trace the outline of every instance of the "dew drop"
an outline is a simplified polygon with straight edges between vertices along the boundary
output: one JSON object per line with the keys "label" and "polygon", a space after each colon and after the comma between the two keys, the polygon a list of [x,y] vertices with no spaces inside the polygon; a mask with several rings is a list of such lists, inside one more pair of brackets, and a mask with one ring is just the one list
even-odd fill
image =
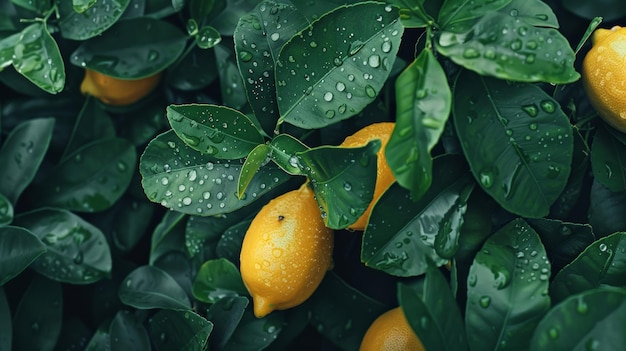
{"label": "dew drop", "polygon": [[479,299],[479,303],[481,307],[485,308],[489,307],[491,300],[492,299],[488,296],[483,296]]}
{"label": "dew drop", "polygon": [[368,97],[373,98],[376,96],[376,90],[369,84],[365,86],[365,92]]}
{"label": "dew drop", "polygon": [[542,110],[548,113],[552,113],[556,110],[556,106],[555,105],[552,101],[548,100],[545,100],[540,103],[540,105]]}
{"label": "dew drop", "polygon": [[280,37],[280,34],[276,32],[272,34],[271,33],[270,39],[273,41],[278,41]]}
{"label": "dew drop", "polygon": [[486,188],[489,188],[493,186],[494,180],[494,176],[492,171],[488,170],[484,170],[480,172],[479,176],[479,180],[482,185]]}
{"label": "dew drop", "polygon": [[380,66],[381,60],[380,56],[376,54],[369,56],[368,61],[369,66],[373,68],[376,68]]}
{"label": "dew drop", "polygon": [[464,58],[469,59],[477,58],[480,56],[480,52],[477,50],[473,48],[469,48],[465,49],[462,55]]}
{"label": "dew drop", "polygon": [[323,97],[325,101],[329,102],[332,101],[334,96],[332,92],[326,92]]}
{"label": "dew drop", "polygon": [[389,53],[391,51],[392,47],[392,45],[390,41],[384,41],[381,45],[381,50],[385,53]]}
{"label": "dew drop", "polygon": [[521,107],[524,112],[526,113],[531,117],[536,117],[538,114],[538,109],[536,105],[534,104],[527,104],[529,105],[524,105]]}
{"label": "dew drop", "polygon": [[342,92],[344,91],[346,87],[344,83],[342,82],[337,82],[335,88],[336,86],[337,91]]}
{"label": "dew drop", "polygon": [[602,252],[608,251],[607,250],[608,248],[606,244],[605,243],[601,243],[599,246],[599,250]]}
{"label": "dew drop", "polygon": [[239,52],[239,59],[243,62],[249,62],[252,58],[253,57],[251,53],[247,51],[243,51],[243,50]]}

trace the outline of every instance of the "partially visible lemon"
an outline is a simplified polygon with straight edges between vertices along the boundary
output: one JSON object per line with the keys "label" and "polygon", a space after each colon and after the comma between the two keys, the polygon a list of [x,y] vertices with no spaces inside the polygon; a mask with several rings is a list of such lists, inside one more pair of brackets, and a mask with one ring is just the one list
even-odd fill
{"label": "partially visible lemon", "polygon": [[363,231],[367,225],[370,213],[375,203],[382,194],[395,180],[395,178],[387,162],[384,154],[384,150],[389,140],[395,126],[394,122],[380,122],[366,126],[355,133],[349,136],[342,142],[340,146],[345,147],[360,147],[365,145],[372,140],[379,139],[381,142],[381,147],[377,153],[377,176],[374,191],[373,198],[366,210],[357,221],[348,227],[348,229]]}
{"label": "partially visible lemon", "polygon": [[81,93],[90,95],[95,97],[107,105],[116,106],[124,106],[132,104],[138,101],[150,93],[158,84],[162,76],[161,72],[148,77],[134,80],[128,80],[120,79],[105,75],[90,69],[86,69],[84,78],[81,84],[80,89]]}
{"label": "partially visible lemon", "polygon": [[626,28],[615,26],[609,30],[601,28],[594,31],[592,38],[592,47],[586,55],[583,61],[582,72],[582,80],[584,88],[591,103],[601,118],[614,128],[622,132],[626,132]]}
{"label": "partially visible lemon", "polygon": [[298,189],[286,193],[273,199],[260,210],[251,223],[245,235],[240,255],[240,269],[243,281],[253,300],[253,308],[255,316],[260,318],[275,310],[282,310],[297,306],[307,300],[318,287],[326,273],[332,267],[333,230],[325,227],[319,207],[309,186],[307,182]]}
{"label": "partially visible lemon", "polygon": [[401,307],[396,307],[382,314],[371,324],[363,338],[360,347],[360,351],[426,351],[423,345],[408,323]]}

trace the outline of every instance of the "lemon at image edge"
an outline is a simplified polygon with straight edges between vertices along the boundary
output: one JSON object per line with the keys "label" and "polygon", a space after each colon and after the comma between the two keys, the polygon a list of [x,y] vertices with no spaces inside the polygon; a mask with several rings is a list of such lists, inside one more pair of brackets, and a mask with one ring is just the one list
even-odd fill
{"label": "lemon at image edge", "polygon": [[359,351],[426,351],[423,345],[408,323],[401,307],[397,307],[388,311],[377,317],[367,330],[362,340]]}

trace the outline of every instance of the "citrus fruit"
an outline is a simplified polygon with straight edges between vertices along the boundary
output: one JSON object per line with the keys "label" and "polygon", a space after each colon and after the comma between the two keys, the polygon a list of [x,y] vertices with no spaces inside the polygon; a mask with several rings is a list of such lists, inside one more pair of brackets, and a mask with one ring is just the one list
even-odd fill
{"label": "citrus fruit", "polygon": [[297,306],[309,298],[319,285],[325,274],[332,267],[333,231],[325,226],[313,192],[306,183],[298,189],[290,191],[271,200],[254,217],[244,237],[240,257],[240,270],[244,284],[252,297],[254,314],[260,318],[275,310],[282,310]]}
{"label": "citrus fruit", "polygon": [[349,226],[348,229],[357,230],[361,231],[365,229],[371,211],[374,204],[382,194],[395,180],[395,178],[386,160],[384,153],[384,149],[387,144],[394,129],[395,123],[391,122],[380,122],[366,126],[355,133],[349,136],[342,142],[340,146],[345,147],[360,147],[375,139],[381,140],[381,147],[377,153],[377,174],[373,198],[366,210],[359,218],[356,222]]}
{"label": "citrus fruit", "polygon": [[601,118],[614,128],[622,132],[626,132],[626,71],[624,67],[626,63],[626,28],[615,26],[610,29],[597,29],[592,36],[592,47],[584,57],[582,69],[582,82],[590,102]]}
{"label": "citrus fruit", "polygon": [[421,342],[408,323],[403,311],[400,307],[396,307],[382,314],[370,325],[363,338],[360,347],[360,351],[424,351],[425,349]]}
{"label": "citrus fruit", "polygon": [[154,75],[139,79],[132,80],[118,79],[86,68],[84,77],[79,90],[84,94],[92,95],[107,105],[118,106],[124,106],[129,105],[138,101],[150,93],[156,87],[160,80],[162,73],[160,72]]}

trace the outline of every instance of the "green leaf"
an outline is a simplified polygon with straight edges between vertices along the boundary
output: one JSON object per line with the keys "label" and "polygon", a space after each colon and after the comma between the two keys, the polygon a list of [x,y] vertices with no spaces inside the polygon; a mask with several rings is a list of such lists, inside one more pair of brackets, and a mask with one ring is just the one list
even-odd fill
{"label": "green leaf", "polygon": [[559,272],[555,277],[550,287],[550,295],[555,302],[559,302],[564,300],[569,296],[604,286],[626,287],[626,233],[622,232],[618,232],[598,240],[589,246],[573,261]]}
{"label": "green leaf", "polygon": [[425,193],[432,181],[432,162],[431,151],[438,142],[450,114],[452,101],[450,89],[445,72],[433,54],[431,50],[424,49],[413,63],[406,68],[396,80],[396,125],[385,150],[385,157],[398,183],[405,188],[409,189],[413,198],[417,199]]}
{"label": "green leaf", "polygon": [[33,11],[39,14],[42,14],[51,8],[51,0],[11,0],[12,3],[23,8]]}
{"label": "green leaf", "polygon": [[63,304],[63,294],[61,284],[50,280],[36,274],[23,293],[14,315],[13,324],[13,350],[36,350],[53,351],[60,333],[62,324]]}
{"label": "green leaf", "polygon": [[130,0],[75,0],[71,1],[56,0],[60,18],[59,24],[62,36],[67,39],[82,41],[100,35],[108,29],[118,21],[130,3]]}
{"label": "green leaf", "polygon": [[33,234],[27,230],[19,227],[8,226],[6,227],[0,227],[0,287],[7,282],[18,275],[29,266],[42,254],[46,251],[46,246]]}
{"label": "green leaf", "polygon": [[61,92],[64,88],[66,75],[62,56],[56,42],[51,35],[44,23],[36,23],[22,29],[20,38],[14,47],[14,54],[12,58],[12,63],[15,70],[41,89],[51,94],[55,94]]}
{"label": "green leaf", "polygon": [[0,152],[0,178],[3,180],[0,183],[0,193],[7,197],[14,205],[21,194],[34,178],[48,149],[52,136],[53,128],[55,121],[53,118],[37,118],[31,120],[22,122],[15,127],[4,142]]}
{"label": "green leaf", "polygon": [[0,228],[5,225],[8,225],[13,220],[14,212],[14,208],[10,200],[0,193]]}
{"label": "green leaf", "polygon": [[176,135],[189,147],[204,154],[207,154],[220,159],[237,159],[245,157],[256,146],[263,143],[264,139],[254,124],[247,116],[236,110],[224,106],[210,105],[190,104],[188,105],[168,105],[167,110],[167,117]]}
{"label": "green leaf", "polygon": [[152,219],[157,209],[153,204],[144,199],[127,198],[118,202],[115,211],[114,217],[116,220],[113,224],[113,230],[111,233],[111,241],[115,248],[124,253],[128,253],[139,244],[146,235],[147,232],[153,223]]}
{"label": "green leaf", "polygon": [[461,23],[475,19],[498,10],[509,4],[513,0],[508,0],[482,1],[476,2],[464,0],[445,0],[439,11],[437,22],[442,29],[453,28]]}
{"label": "green leaf", "polygon": [[373,321],[381,314],[387,310],[386,306],[364,294],[349,285],[334,272],[328,271],[317,290],[305,304],[307,312],[310,316],[310,323],[325,337],[344,350],[357,350],[365,333]]}
{"label": "green leaf", "polygon": [[236,329],[241,320],[245,310],[249,303],[248,298],[240,296],[235,296],[231,297],[225,297],[220,299],[210,306],[207,312],[207,319],[213,322],[214,326],[209,340],[210,344],[210,349],[219,350],[223,349],[230,338]]}
{"label": "green leaf", "polygon": [[215,248],[217,257],[227,259],[232,262],[237,266],[239,266],[240,255],[243,239],[251,223],[252,219],[248,219],[237,223],[225,230],[217,243]]}
{"label": "green leaf", "polygon": [[61,159],[66,160],[69,156],[80,148],[95,140],[113,138],[117,135],[114,124],[111,118],[93,96],[87,96],[84,103],[81,108],[76,121],[69,140],[66,145]]}
{"label": "green leaf", "polygon": [[109,331],[111,343],[110,348],[112,351],[121,350],[151,351],[149,335],[143,326],[134,316],[130,311],[119,310],[111,322]]}
{"label": "green leaf", "polygon": [[0,70],[2,70],[6,67],[10,66],[12,64],[15,47],[18,43],[22,34],[18,32],[12,35],[5,37],[0,40]]}
{"label": "green leaf", "polygon": [[317,201],[320,206],[325,225],[333,229],[342,229],[357,221],[367,208],[372,199],[376,180],[377,154],[381,144],[380,140],[376,139],[371,141],[365,146],[357,148],[348,148],[325,146],[310,149],[295,155],[295,163],[311,182]]}
{"label": "green leaf", "polygon": [[13,329],[11,310],[5,294],[4,289],[0,286],[0,330],[4,330],[2,334],[0,334],[0,350],[11,350]]}
{"label": "green leaf", "polygon": [[429,190],[416,202],[407,190],[395,183],[390,186],[377,202],[371,213],[368,226],[365,230],[361,252],[361,260],[365,265],[396,276],[417,276],[425,273],[430,259],[438,266],[447,263],[457,250],[459,237],[467,202],[474,185],[466,170],[466,165],[456,156],[445,156],[434,159],[433,182]]}
{"label": "green leaf", "polygon": [[519,83],[510,83],[465,72],[458,78],[454,90],[457,97],[464,96],[455,100],[453,114],[456,131],[465,155],[474,176],[486,192],[508,211],[526,217],[542,217],[548,214],[550,207],[560,195],[567,183],[570,172],[573,149],[572,129],[568,118],[553,99],[535,85]]}
{"label": "green leaf", "polygon": [[413,1],[409,0],[392,0],[387,2],[400,8],[399,12],[402,25],[406,28],[423,28],[435,23],[434,19],[429,15],[424,7],[424,0]]}
{"label": "green leaf", "polygon": [[287,40],[308,24],[304,16],[293,6],[272,1],[261,1],[252,12],[245,15],[240,18],[234,33],[234,41],[238,67],[243,79],[248,101],[256,117],[266,133],[271,134],[276,126],[279,115],[276,97],[275,72],[275,66],[281,48]]}
{"label": "green leaf", "polygon": [[562,7],[580,17],[590,20],[597,16],[601,16],[605,22],[611,22],[618,20],[626,15],[626,3],[614,0],[602,0],[591,2],[583,0],[562,0],[561,3]]}
{"label": "green leaf", "polygon": [[225,297],[231,297],[241,295],[247,295],[247,291],[244,285],[237,267],[231,262],[225,259],[221,258],[219,259],[206,261],[200,268],[193,284],[193,295],[195,299],[203,302],[212,304]]}
{"label": "green leaf", "polygon": [[245,310],[240,322],[230,338],[222,350],[227,351],[245,351],[262,350],[268,347],[280,334],[284,321],[283,314],[279,313],[273,313],[262,318],[257,318],[252,314],[252,309],[249,308]]}
{"label": "green leaf", "polygon": [[550,298],[548,294],[548,281],[550,274],[550,263],[547,259],[545,250],[536,232],[521,219],[515,219],[505,225],[489,238],[475,258],[468,277],[468,292],[465,321],[468,340],[471,349],[491,349],[504,348],[512,350],[526,350],[535,327],[550,307]]}
{"label": "green leaf", "polygon": [[162,350],[168,349],[186,351],[202,351],[206,349],[209,337],[213,328],[213,323],[205,319],[199,315],[191,311],[183,311],[161,310],[149,319],[149,329],[152,336],[151,340],[154,342],[157,349]]}
{"label": "green leaf", "polygon": [[231,212],[248,205],[263,195],[289,179],[289,176],[273,165],[269,164],[260,169],[250,183],[242,198],[238,198],[237,190],[238,184],[237,180],[241,172],[242,164],[240,160],[220,160],[208,155],[201,154],[184,144],[171,130],[160,135],[149,143],[141,157],[140,166],[143,188],[149,200],[180,212],[195,215],[207,216]]}
{"label": "green leaf", "polygon": [[216,80],[218,76],[216,57],[214,50],[203,50],[195,46],[191,51],[169,68],[166,78],[168,85],[180,90],[187,91],[199,90],[208,86]]}
{"label": "green leaf", "polygon": [[231,48],[227,47],[222,43],[222,45],[218,45],[214,48],[217,62],[217,68],[219,76],[220,89],[223,105],[236,109],[240,109],[247,108],[246,103],[247,102],[244,84],[242,77],[237,67],[235,55]]}
{"label": "green leaf", "polygon": [[97,329],[89,341],[89,342],[85,348],[85,351],[90,351],[111,350],[111,339],[109,334],[109,330],[110,320],[107,320]]}
{"label": "green leaf", "polygon": [[109,246],[103,233],[97,228],[71,212],[65,210],[49,208],[44,208],[16,216],[13,225],[21,226],[29,230],[34,234],[46,245],[47,249],[30,267],[39,273],[51,279],[61,282],[72,284],[89,284],[110,276],[112,265],[111,255]]}
{"label": "green leaf", "polygon": [[191,310],[191,304],[187,295],[180,285],[168,274],[162,270],[153,266],[145,265],[139,267],[131,272],[124,280],[118,292],[120,300],[125,304],[140,309],[155,309],[159,308],[177,310]]}
{"label": "green leaf", "polygon": [[213,13],[217,13],[221,12],[226,5],[226,0],[190,0],[188,5],[191,18],[195,19],[196,21],[200,22],[207,16]]}
{"label": "green leaf", "polygon": [[511,16],[516,20],[523,21],[530,25],[541,27],[559,28],[558,20],[550,5],[542,0],[513,0],[506,6],[499,11],[500,13]]}
{"label": "green leaf", "polygon": [[168,211],[163,216],[160,222],[153,231],[151,238],[151,242],[149,264],[153,265],[158,258],[171,251],[179,251],[184,252],[184,232],[188,216],[180,212]]}
{"label": "green leaf", "polygon": [[245,160],[238,178],[237,196],[240,198],[245,192],[248,186],[258,171],[269,159],[269,155],[271,152],[270,146],[266,144],[258,144],[248,155]]}
{"label": "green leaf", "polygon": [[[357,4],[341,6],[323,16],[285,43],[280,52],[276,65],[276,75],[278,103],[281,120],[299,127],[310,129],[323,127],[346,119],[358,113],[377,96],[389,75],[399,48],[403,29],[397,8],[382,3],[365,2]],[[342,23],[351,25],[345,28]]]}
{"label": "green leaf", "polygon": [[161,269],[171,276],[183,289],[188,294],[186,295],[191,296],[193,276],[197,271],[197,267],[201,262],[198,260],[190,260],[188,255],[180,249],[175,251],[169,251],[157,259],[153,264],[156,267]]}
{"label": "green leaf", "polygon": [[617,192],[626,190],[626,146],[614,137],[607,131],[606,127],[599,127],[594,135],[591,151],[591,165],[594,177],[596,180],[606,186],[610,191]]}
{"label": "green leaf", "polygon": [[187,37],[179,28],[167,22],[147,17],[140,17],[117,21],[114,25],[100,35],[83,42],[71,55],[71,63],[80,67],[87,68],[115,78],[128,79],[136,79],[148,77],[167,68],[180,56],[185,47]]}
{"label": "green leaf", "polygon": [[309,148],[296,138],[288,134],[282,133],[273,138],[270,143],[270,147],[272,148],[270,155],[271,159],[283,170],[291,175],[305,175],[298,165],[296,154],[307,151]]}
{"label": "green leaf", "polygon": [[196,37],[196,44],[199,48],[204,49],[214,48],[213,47],[221,42],[222,38],[219,32],[214,28],[210,26],[203,26]]}
{"label": "green leaf", "polygon": [[597,289],[570,296],[564,301],[551,309],[538,325],[531,340],[529,351],[548,350],[561,351],[580,350],[594,350],[613,349],[617,350],[626,348],[626,336],[623,332],[626,328],[626,294],[625,290],[609,289]]}
{"label": "green leaf", "polygon": [[427,268],[423,291],[418,291],[400,282],[398,288],[398,299],[409,324],[415,332],[426,350],[468,350],[462,317],[454,296],[447,281],[436,267],[431,265]]}

